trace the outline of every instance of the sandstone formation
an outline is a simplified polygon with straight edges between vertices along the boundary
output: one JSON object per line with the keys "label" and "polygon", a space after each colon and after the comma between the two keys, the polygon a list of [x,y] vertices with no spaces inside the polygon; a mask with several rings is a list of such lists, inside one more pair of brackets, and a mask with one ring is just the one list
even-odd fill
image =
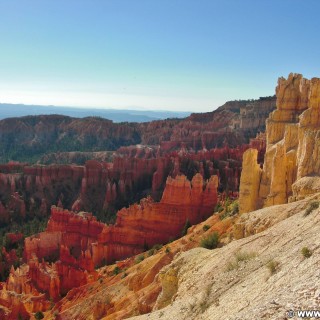
{"label": "sandstone formation", "polygon": [[[21,222],[25,221],[29,224],[23,232],[27,235],[38,232],[41,225],[45,225],[52,205],[74,211],[84,211],[93,212],[101,222],[115,223],[115,212],[123,207],[139,201],[150,194],[155,201],[160,201],[168,177],[176,177],[184,173],[190,181],[199,172],[204,180],[210,179],[211,175],[217,175],[219,184],[218,188],[221,193],[225,192],[237,196],[240,179],[242,156],[244,151],[251,147],[258,149],[258,159],[262,162],[265,149],[265,142],[264,135],[260,133],[247,144],[238,145],[234,148],[230,147],[228,141],[236,144],[244,139],[232,140],[227,138],[222,142],[221,137],[226,135],[220,124],[215,122],[223,119],[223,115],[239,116],[240,108],[246,111],[246,102],[239,104],[227,104],[221,111],[204,116],[193,114],[188,122],[181,121],[182,126],[176,129],[182,131],[188,126],[188,130],[178,138],[179,134],[167,134],[166,139],[177,139],[172,146],[172,140],[167,143],[163,140],[159,146],[138,145],[119,148],[112,156],[112,162],[106,162],[94,160],[87,161],[84,166],[76,165],[29,165],[25,163],[11,162],[0,166],[0,222],[5,226],[10,226],[12,232],[19,230]],[[195,128],[203,128],[206,132],[203,136],[200,130],[196,137],[210,137],[209,131],[211,124],[217,132],[217,144],[223,143],[223,147],[206,148],[209,144],[203,140],[200,144],[191,142],[187,138]],[[18,257],[6,259],[6,268],[0,268],[1,278],[5,277],[12,264],[18,265],[20,258],[20,252]],[[174,130],[174,122],[163,122],[159,130],[171,123]],[[257,115],[263,111],[260,107],[256,105]],[[227,134],[233,135],[232,131],[237,129],[230,129]],[[272,99],[267,102],[272,108]],[[192,149],[199,145],[201,150]],[[206,123],[206,116],[211,120]],[[30,224],[36,221],[35,227]],[[9,249],[7,254],[11,254]]]}
{"label": "sandstone formation", "polygon": [[205,182],[200,174],[196,174],[190,183],[185,176],[179,176],[175,179],[168,178],[165,191],[159,203],[154,202],[151,198],[143,199],[140,203],[123,209],[119,211],[115,225],[106,225],[97,221],[95,217],[90,214],[82,212],[76,213],[61,209],[57,207],[52,207],[51,214],[46,231],[25,239],[25,248],[24,253],[27,264],[16,270],[12,269],[9,277],[0,293],[0,300],[9,306],[11,302],[6,292],[10,292],[23,295],[36,297],[37,305],[32,303],[26,308],[25,301],[22,305],[28,312],[47,310],[48,304],[46,297],[50,297],[53,301],[57,301],[64,295],[72,289],[95,281],[98,275],[96,267],[114,262],[142,252],[153,245],[166,242],[180,235],[186,221],[196,224],[210,216],[217,201],[217,193],[218,181],[216,176],[212,176],[209,181]]}
{"label": "sandstone formation", "polygon": [[[144,314],[160,307],[159,303],[156,304],[157,298],[162,290],[161,269],[170,263],[174,257],[182,252],[198,246],[201,239],[214,231],[218,231],[222,238],[227,238],[227,234],[231,232],[231,221],[221,220],[217,214],[209,217],[204,223],[190,227],[186,236],[175,241],[171,242],[162,248],[157,249],[153,248],[137,257],[133,257],[120,262],[112,266],[99,269],[99,280],[88,285],[73,289],[48,312],[47,317],[49,320],[53,314],[57,314],[63,319],[87,319],[89,318],[111,320],[128,318],[140,314]],[[175,273],[171,271],[171,277],[165,275],[165,280],[167,280],[168,290],[163,296],[164,300],[169,299],[175,294],[176,290],[172,289],[171,282],[176,280]],[[212,226],[209,230],[204,231],[204,224]],[[144,255],[144,261],[137,263],[137,259]],[[114,271],[117,266],[119,274],[115,275]]]}
{"label": "sandstone formation", "polygon": [[[0,129],[2,133],[0,141],[1,151],[10,158],[24,159],[26,155],[34,155],[38,152],[54,150],[63,151],[71,151],[69,160],[59,152],[53,157],[53,161],[72,161],[76,157],[83,158],[76,150],[116,150],[112,155],[110,151],[91,154],[101,160],[107,161],[88,160],[84,165],[32,165],[12,161],[4,165],[0,165],[0,222],[5,225],[18,223],[22,220],[31,220],[36,217],[43,221],[49,214],[50,207],[54,205],[76,211],[87,211],[92,212],[105,222],[113,222],[117,210],[136,202],[150,194],[156,201],[160,200],[168,176],[175,177],[180,174],[185,174],[190,181],[197,172],[207,179],[215,173],[219,178],[219,191],[237,192],[240,178],[242,155],[249,145],[258,149],[259,161],[262,161],[265,147],[259,138],[254,138],[257,133],[264,129],[264,120],[268,112],[274,108],[275,102],[274,96],[257,100],[228,102],[223,106],[212,112],[201,114],[194,114],[184,119],[170,119],[148,123],[131,123],[115,124],[107,120],[96,118],[78,119],[56,115],[46,116],[34,116],[1,120]],[[10,143],[13,129],[16,139]]]}
{"label": "sandstone formation", "polygon": [[266,152],[259,187],[259,193],[254,192],[249,195],[246,189],[247,180],[252,178],[252,184],[256,184],[260,174],[255,169],[255,156],[244,158],[244,172],[252,170],[251,176],[244,180],[244,185],[240,185],[240,203],[256,203],[256,206],[242,206],[242,213],[254,209],[301,199],[320,190],[319,162],[318,158],[319,150],[319,138],[320,122],[319,117],[320,111],[320,79],[316,78],[309,80],[305,79],[299,74],[290,74],[288,79],[280,78],[276,89],[277,99],[277,109],[271,113],[266,122],[266,137],[267,141]]}
{"label": "sandstone formation", "polygon": [[[319,193],[311,198],[287,204],[265,208],[242,215],[246,238],[228,243],[220,248],[211,251],[201,248],[192,249],[175,256],[172,262],[160,271],[159,276],[161,283],[161,293],[157,299],[156,306],[162,302],[165,295],[169,301],[166,306],[161,306],[161,310],[154,307],[152,312],[131,318],[137,320],[156,320],[160,319],[195,320],[210,319],[214,320],[225,319],[235,320],[240,319],[248,320],[257,319],[287,319],[288,310],[318,310],[320,305],[318,280],[319,274],[319,253],[320,241],[318,235],[320,231],[320,220],[319,209],[312,212],[308,217],[303,216],[306,208],[311,201],[319,201],[320,197]],[[305,258],[300,252],[304,246],[313,252],[311,257]],[[270,261],[277,266],[270,271]],[[102,319],[111,319],[107,317]]]}
{"label": "sandstone formation", "polygon": [[[97,221],[95,217],[90,214],[82,213],[75,213],[53,207],[51,211],[51,217],[48,223],[47,230],[37,236],[33,236],[25,240],[25,256],[28,262],[35,254],[38,259],[48,258],[50,255],[60,259],[61,263],[73,264],[89,271],[93,271],[95,266],[100,265],[104,259],[107,264],[142,251],[147,246],[152,246],[158,243],[164,243],[180,234],[187,219],[194,225],[209,216],[217,202],[217,190],[218,182],[215,175],[206,183],[200,174],[196,174],[190,183],[185,176],[179,176],[175,179],[168,177],[165,191],[160,202],[156,203],[150,198],[143,199],[140,203],[123,209],[118,212],[115,225],[106,225]],[[68,248],[69,252],[64,250]]]}
{"label": "sandstone formation", "polygon": [[[0,222],[6,225],[47,216],[52,205],[51,215],[46,231],[26,238],[24,254],[27,264],[10,271],[9,277],[0,290],[0,315],[9,319],[26,318],[33,312],[48,310],[66,294],[71,301],[78,291],[84,297],[86,293],[79,287],[96,284],[99,274],[95,268],[140,253],[158,243],[164,243],[180,236],[186,222],[196,224],[211,215],[218,200],[218,191],[236,195],[240,181],[242,154],[250,147],[257,149],[259,161],[263,161],[265,146],[265,137],[259,132],[264,129],[264,121],[268,112],[274,108],[274,97],[253,101],[242,101],[230,102],[216,111],[205,114],[194,114],[183,120],[172,119],[141,124],[114,124],[110,121],[95,118],[79,119],[57,116],[28,117],[0,121],[0,127],[3,137],[10,136],[10,129],[16,128],[17,141],[23,146],[22,150],[15,142],[7,144],[3,150],[10,157],[19,158],[19,152],[32,154],[44,150],[72,151],[77,150],[116,150],[113,154],[99,155],[97,159],[87,160],[84,165],[29,165],[25,163],[12,162],[0,166]],[[153,308],[160,286],[152,282],[163,265],[171,261],[172,256],[168,250],[148,272],[146,276],[131,277],[128,287],[133,293],[118,303],[95,303],[92,312],[92,317],[98,319],[107,314],[120,316],[133,315],[132,310],[125,310],[122,304],[134,304],[134,312],[147,313]],[[114,225],[106,225],[100,222],[92,215],[81,211],[92,212],[104,221],[111,221],[115,211],[121,208]],[[7,251],[3,250],[3,258],[11,265],[17,261],[15,250]],[[82,154],[72,153],[65,155],[52,155],[52,159],[73,159]],[[222,222],[216,217],[217,229],[223,233],[231,224]],[[134,262],[130,260],[117,263],[120,268],[126,268]],[[151,289],[146,298],[140,289],[150,285]],[[183,243],[185,248],[195,245],[190,238],[190,243]],[[140,302],[135,305],[137,291]],[[63,304],[59,310],[63,312],[67,307]],[[17,241],[12,233],[8,238]],[[138,201],[141,203],[122,208]]]}
{"label": "sandstone formation", "polygon": [[232,147],[242,144],[248,143],[247,137],[253,138],[257,132],[265,130],[265,120],[269,114],[275,107],[275,97],[268,97],[254,100],[231,101],[212,112],[197,114],[192,114],[185,119],[173,124],[172,120],[166,122],[161,121],[155,121],[148,123],[140,124],[143,129],[142,140],[142,144],[160,144],[162,149],[168,151],[175,149],[181,148],[181,143],[185,144],[187,148],[192,148],[193,150],[210,149],[217,147],[222,147],[225,141]]}
{"label": "sandstone formation", "polygon": [[[196,151],[205,148],[209,149],[222,146],[225,138],[232,147],[248,142],[248,138],[253,137],[258,131],[264,131],[266,117],[275,107],[275,97],[267,97],[254,100],[231,101],[214,111],[201,114],[194,114],[184,119],[170,119],[141,123],[114,123],[110,120],[94,117],[89,117],[81,119],[58,115],[46,115],[4,119],[0,121],[0,130],[2,134],[0,138],[0,161],[17,160],[23,161],[27,159],[36,157],[41,158],[45,153],[76,152],[82,151],[87,152],[113,151],[122,146],[139,144],[150,145],[160,145],[168,151],[181,148],[181,143],[186,143],[187,147],[192,148]],[[59,161],[61,154],[56,156],[51,156],[52,161]],[[45,156],[42,161],[47,164],[50,158]],[[81,156],[83,161],[87,154]]]}
{"label": "sandstone formation", "polygon": [[[189,228],[187,235],[155,252],[151,250],[145,253],[143,262],[135,263],[137,257],[133,257],[109,267],[105,267],[99,270],[99,280],[78,288],[73,289],[50,310],[46,314],[46,319],[50,319],[55,315],[64,319],[94,319],[113,320],[130,318],[137,319],[220,319],[224,318],[237,319],[272,319],[283,318],[288,309],[317,309],[319,305],[319,290],[315,285],[317,277],[318,256],[319,210],[315,210],[308,217],[304,217],[304,213],[310,201],[319,201],[319,194],[311,199],[267,208],[236,217],[221,220],[218,215],[213,215],[201,224]],[[199,241],[214,231],[218,231],[223,245],[214,251],[199,248]],[[235,223],[240,223],[243,227],[243,239],[231,242]],[[311,258],[303,258],[299,250],[306,245],[313,253]],[[272,274],[267,266],[271,259],[280,264],[277,270]],[[115,266],[120,269],[119,274],[114,274]],[[205,231],[204,226],[209,226],[209,230]]]}
{"label": "sandstone formation", "polygon": [[113,162],[101,162],[94,160],[88,160],[84,166],[70,165],[36,165],[30,166],[26,164],[12,163],[0,166],[0,221],[5,224],[33,219],[35,215],[42,219],[48,216],[50,207],[54,205],[75,211],[91,211],[101,220],[105,222],[113,221],[116,211],[123,207],[136,202],[150,194],[155,200],[160,200],[168,176],[176,177],[177,175],[184,174],[191,180],[195,174],[200,173],[204,179],[208,179],[213,175],[217,175],[219,179],[219,191],[237,192],[240,182],[241,164],[243,152],[250,147],[257,148],[259,161],[262,161],[265,148],[264,136],[260,134],[255,138],[251,139],[250,143],[232,148],[225,144],[223,148],[203,149],[195,152],[184,145],[178,150],[169,152],[159,147],[138,146],[122,147],[113,154]]}
{"label": "sandstone formation", "polygon": [[257,200],[259,192],[259,187],[261,176],[261,169],[257,161],[257,157],[258,151],[255,149],[248,149],[243,155],[243,160],[244,166],[241,175],[240,183],[241,189],[240,187],[239,202],[239,208],[240,212],[247,212],[254,211],[257,206]]}

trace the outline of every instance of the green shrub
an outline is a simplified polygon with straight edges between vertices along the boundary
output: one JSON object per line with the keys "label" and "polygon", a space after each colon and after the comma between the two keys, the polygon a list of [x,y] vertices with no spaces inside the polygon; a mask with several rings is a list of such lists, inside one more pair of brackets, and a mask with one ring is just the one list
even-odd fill
{"label": "green shrub", "polygon": [[206,231],[210,229],[210,226],[208,225],[204,225],[203,227],[203,231]]}
{"label": "green shrub", "polygon": [[44,318],[44,316],[42,312],[40,311],[39,311],[35,313],[35,319],[39,320]]}
{"label": "green shrub", "polygon": [[279,268],[280,263],[279,262],[274,260],[270,260],[266,265],[266,266],[269,270],[271,275],[273,275]]}
{"label": "green shrub", "polygon": [[141,255],[137,257],[135,261],[137,263],[139,263],[143,261],[144,259],[144,255]]}
{"label": "green shrub", "polygon": [[201,240],[201,244],[200,242],[201,247],[208,249],[212,249],[216,248],[219,242],[219,234],[216,232],[214,232]]}
{"label": "green shrub", "polygon": [[187,234],[188,228],[192,227],[191,226],[191,224],[189,220],[190,219],[187,219],[183,228],[181,235],[184,236]]}
{"label": "green shrub", "polygon": [[153,255],[164,246],[160,244],[156,244],[147,252],[149,253],[147,253],[149,257]]}
{"label": "green shrub", "polygon": [[121,271],[121,270],[117,265],[113,270],[113,274],[116,275],[118,275]]}
{"label": "green shrub", "polygon": [[225,206],[225,211],[224,213],[220,215],[220,219],[222,220],[228,217],[235,215],[239,213],[239,205],[238,200],[231,202],[229,198],[228,200],[227,198]]}
{"label": "green shrub", "polygon": [[224,209],[220,203],[219,203],[215,206],[214,211],[214,212],[218,212],[219,213],[223,211]]}
{"label": "green shrub", "polygon": [[166,247],[166,250],[165,251],[167,254],[171,252],[170,247]]}
{"label": "green shrub", "polygon": [[301,250],[301,252],[304,257],[304,258],[308,258],[312,256],[312,252],[309,248],[305,247],[304,246]]}
{"label": "green shrub", "polygon": [[230,205],[232,202],[230,198],[228,196],[225,201],[225,209],[227,210]]}
{"label": "green shrub", "polygon": [[317,201],[312,201],[312,203],[311,201],[305,211],[304,215],[305,217],[309,215],[312,211],[318,208],[319,208],[319,202]]}
{"label": "green shrub", "polygon": [[239,213],[239,205],[238,200],[235,200],[231,205],[231,215],[234,215]]}
{"label": "green shrub", "polygon": [[164,246],[162,244],[156,244],[151,248],[155,250],[159,250]]}

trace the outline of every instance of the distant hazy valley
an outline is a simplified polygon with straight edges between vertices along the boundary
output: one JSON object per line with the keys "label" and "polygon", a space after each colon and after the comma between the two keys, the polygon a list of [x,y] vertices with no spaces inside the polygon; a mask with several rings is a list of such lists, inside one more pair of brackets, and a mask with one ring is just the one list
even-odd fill
{"label": "distant hazy valley", "polygon": [[50,106],[34,105],[14,104],[0,103],[0,119],[25,116],[30,115],[43,115],[58,114],[77,118],[90,117],[100,117],[108,119],[114,122],[145,122],[170,118],[181,118],[189,116],[191,112],[180,112],[161,110],[149,111],[151,110],[111,109],[98,109],[88,108],[62,107]]}

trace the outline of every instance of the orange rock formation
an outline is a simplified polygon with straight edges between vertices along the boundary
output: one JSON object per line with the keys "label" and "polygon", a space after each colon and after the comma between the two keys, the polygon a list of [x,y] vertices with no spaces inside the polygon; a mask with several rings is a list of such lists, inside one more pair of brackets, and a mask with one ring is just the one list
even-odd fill
{"label": "orange rock formation", "polygon": [[49,307],[48,297],[57,301],[73,288],[95,281],[98,275],[95,267],[137,254],[158,243],[164,243],[180,235],[183,227],[188,219],[194,225],[210,216],[217,201],[217,192],[218,180],[216,176],[212,176],[209,181],[205,182],[200,174],[196,174],[191,182],[184,176],[179,176],[175,179],[169,177],[160,203],[155,202],[150,198],[144,199],[138,204],[123,209],[118,212],[116,225],[106,225],[97,221],[95,217],[90,214],[82,212],[76,213],[55,207],[51,208],[51,216],[46,231],[25,239],[25,257],[27,264],[15,270],[11,270],[9,278],[0,292],[0,301],[9,308],[13,308],[12,296],[20,293],[23,297],[22,301],[16,309],[7,312],[9,318],[17,315],[17,310],[29,312],[45,310]]}
{"label": "orange rock formation", "polygon": [[[277,109],[271,113],[266,122],[267,147],[262,172],[255,169],[256,155],[244,155],[243,170],[249,174],[243,177],[243,182],[240,186],[240,207],[242,212],[253,210],[257,208],[294,201],[320,191],[320,177],[319,173],[320,163],[318,156],[320,149],[319,139],[320,131],[320,78],[315,78],[308,80],[298,74],[290,74],[288,79],[279,78],[276,90],[277,98]],[[259,192],[247,192],[248,188],[256,190],[256,186]],[[257,180],[261,180],[258,186]],[[256,205],[249,205],[255,203]]]}

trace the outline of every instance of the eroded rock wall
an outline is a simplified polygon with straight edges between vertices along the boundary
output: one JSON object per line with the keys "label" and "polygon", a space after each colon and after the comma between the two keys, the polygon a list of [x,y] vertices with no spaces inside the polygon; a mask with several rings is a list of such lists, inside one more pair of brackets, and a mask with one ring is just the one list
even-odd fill
{"label": "eroded rock wall", "polygon": [[[161,201],[156,203],[149,197],[128,208],[124,208],[118,212],[115,225],[107,225],[97,221],[93,215],[85,212],[76,213],[56,207],[52,207],[51,214],[46,231],[25,239],[25,259],[27,263],[16,270],[12,268],[9,277],[0,291],[0,301],[11,310],[8,314],[13,317],[22,310],[26,313],[36,311],[46,311],[50,306],[48,296],[55,302],[72,289],[96,281],[98,275],[96,267],[132,256],[142,252],[156,244],[164,243],[180,236],[187,219],[192,224],[199,223],[211,215],[217,202],[217,194],[218,180],[217,176],[212,176],[208,181],[204,180],[201,174],[196,174],[191,182],[184,175],[178,175],[175,179],[168,177]],[[19,303],[11,298],[16,294],[20,294],[24,303]],[[18,304],[15,308],[14,304]]]}
{"label": "eroded rock wall", "polygon": [[[266,122],[266,137],[267,143],[260,183],[257,188],[259,193],[257,198],[254,192],[251,197],[245,192],[247,183],[245,181],[240,186],[240,203],[249,202],[256,202],[255,208],[259,208],[284,203],[301,199],[309,195],[320,191],[320,163],[319,159],[320,149],[320,78],[315,78],[308,80],[299,74],[290,74],[287,79],[279,78],[276,90],[277,100],[277,109],[270,114]],[[244,158],[243,167],[244,173],[251,168],[255,168],[256,164],[252,157],[248,158]],[[243,207],[242,212],[253,210],[253,206]],[[252,179],[257,176],[252,174]],[[256,183],[252,181],[252,186]]]}

